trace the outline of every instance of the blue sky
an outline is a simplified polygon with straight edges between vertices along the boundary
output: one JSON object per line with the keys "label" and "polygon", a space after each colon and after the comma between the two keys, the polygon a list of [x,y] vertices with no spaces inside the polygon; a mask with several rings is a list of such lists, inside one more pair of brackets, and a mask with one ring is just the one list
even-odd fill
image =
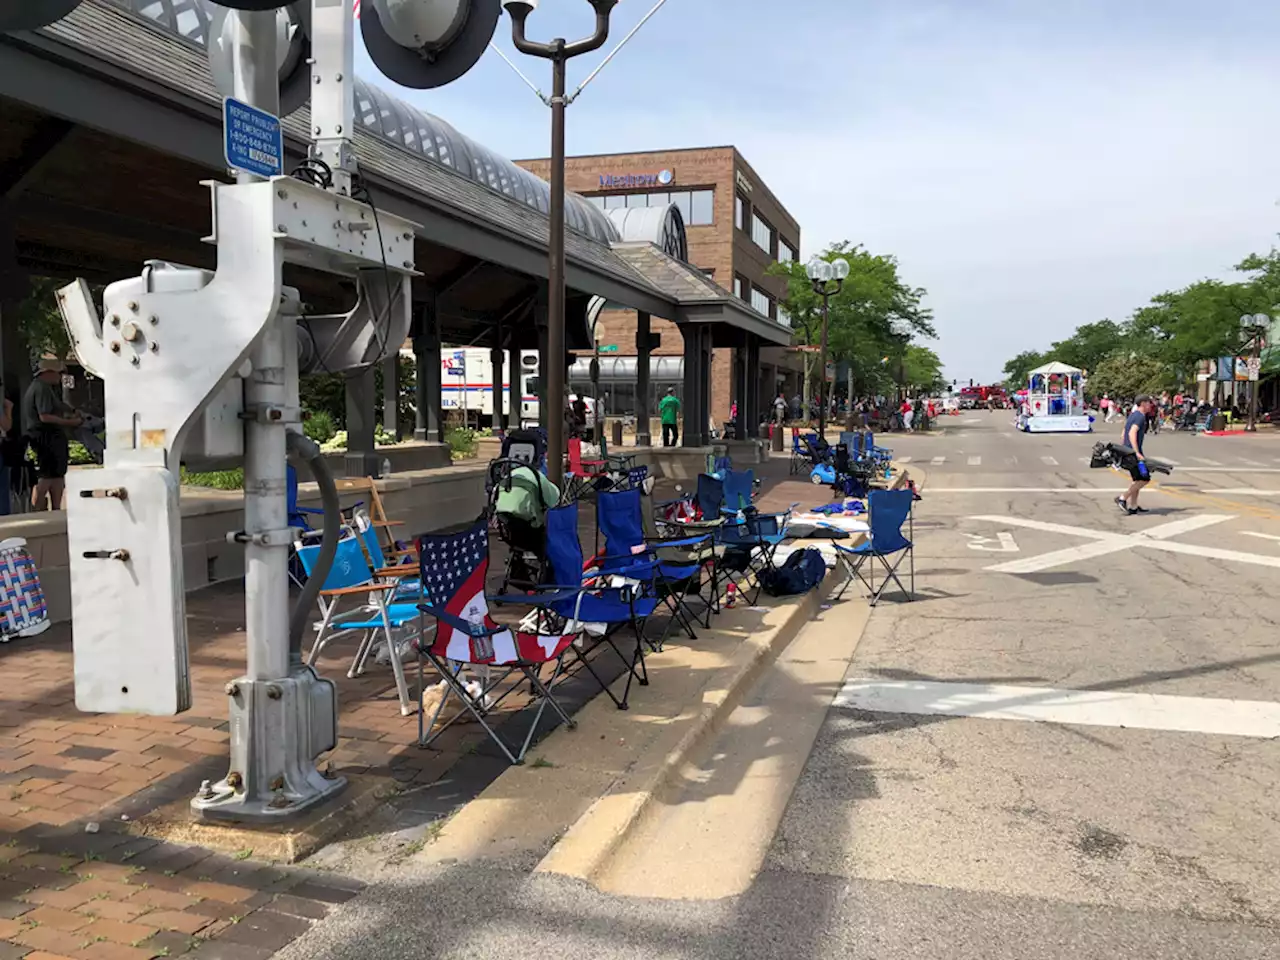
{"label": "blue sky", "polygon": [[[735,144],[801,224],[805,255],[844,238],[899,258],[906,281],[927,288],[949,377],[994,380],[1008,356],[1066,336],[1080,323],[1125,317],[1155,293],[1208,276],[1225,276],[1245,254],[1270,248],[1280,223],[1280,5],[1254,0],[756,0],[670,0],[570,108],[567,133],[570,154]],[[461,81],[436,91],[397,90],[398,94],[510,158],[547,155],[548,112],[492,51]],[[528,22],[534,39],[585,36],[594,24],[587,0],[545,0]],[[505,16],[496,41],[534,82],[549,87],[550,66],[515,54]],[[612,18],[615,41],[650,9],[654,0],[621,0]],[[600,61],[595,53],[570,63],[571,88]],[[359,72],[389,88],[359,48]]]}

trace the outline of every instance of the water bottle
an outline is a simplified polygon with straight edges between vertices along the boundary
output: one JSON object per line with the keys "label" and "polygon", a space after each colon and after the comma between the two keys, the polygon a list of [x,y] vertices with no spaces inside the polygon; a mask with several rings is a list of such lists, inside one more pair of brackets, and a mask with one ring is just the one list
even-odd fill
{"label": "water bottle", "polygon": [[739,509],[736,515],[736,520],[738,524],[745,524],[746,517],[744,511],[741,509]]}
{"label": "water bottle", "polygon": [[736,594],[736,584],[731,580],[727,583],[725,608],[733,607],[734,605]]}

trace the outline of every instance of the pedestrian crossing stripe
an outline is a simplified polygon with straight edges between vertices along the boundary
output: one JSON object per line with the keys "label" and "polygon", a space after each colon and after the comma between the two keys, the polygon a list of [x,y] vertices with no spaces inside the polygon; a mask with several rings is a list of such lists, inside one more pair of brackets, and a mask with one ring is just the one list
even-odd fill
{"label": "pedestrian crossing stripe", "polygon": [[1198,457],[1191,457],[1189,459],[1208,466],[1222,466],[1221,462],[1210,459]]}
{"label": "pedestrian crossing stripe", "polygon": [[932,465],[940,465],[946,462],[946,456],[936,456],[930,461]]}
{"label": "pedestrian crossing stripe", "polygon": [[970,456],[968,459],[968,466],[977,466],[981,465],[981,456]]}
{"label": "pedestrian crossing stripe", "polygon": [[1058,466],[1058,461],[1054,458],[1050,456],[1042,456],[1041,459],[1043,463],[1049,466]]}
{"label": "pedestrian crossing stripe", "polygon": [[901,464],[908,464],[912,462],[913,456],[905,456],[903,457],[897,458],[897,462]]}

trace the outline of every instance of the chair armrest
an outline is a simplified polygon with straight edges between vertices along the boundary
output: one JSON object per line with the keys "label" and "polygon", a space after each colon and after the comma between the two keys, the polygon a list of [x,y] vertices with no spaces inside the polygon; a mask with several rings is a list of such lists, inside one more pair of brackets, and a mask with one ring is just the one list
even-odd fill
{"label": "chair armrest", "polygon": [[324,510],[320,508],[305,507],[301,506],[295,506],[294,513],[318,515],[323,515]]}
{"label": "chair armrest", "polygon": [[402,580],[410,578],[417,579],[420,577],[420,573],[419,568],[415,565],[398,566],[384,567],[374,571],[374,575],[378,577],[395,577]]}
{"label": "chair armrest", "polygon": [[493,603],[542,607],[574,598],[584,592],[583,588],[569,588],[569,587],[550,589],[543,587],[538,594],[532,595],[504,594],[486,596],[487,600]]}
{"label": "chair armrest", "polygon": [[508,626],[500,625],[493,627],[488,627],[463,620],[439,608],[425,604],[417,604],[418,610],[424,614],[431,616],[468,635],[476,638],[492,636],[510,629]]}
{"label": "chair armrest", "polygon": [[341,596],[361,594],[395,589],[398,585],[390,583],[370,583],[368,584],[339,588],[334,588],[320,591],[321,596]]}
{"label": "chair armrest", "polygon": [[676,548],[696,546],[713,539],[711,532],[700,536],[674,539],[656,538],[648,538],[647,542],[652,545],[650,549]]}

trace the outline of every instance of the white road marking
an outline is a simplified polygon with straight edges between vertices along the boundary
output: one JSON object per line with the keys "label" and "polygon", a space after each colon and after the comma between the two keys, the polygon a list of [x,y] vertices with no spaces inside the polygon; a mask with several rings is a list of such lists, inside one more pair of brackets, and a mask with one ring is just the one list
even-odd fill
{"label": "white road marking", "polygon": [[1280,542],[1280,536],[1253,531],[1240,531],[1245,535],[1251,536],[1257,538]]}
{"label": "white road marking", "polygon": [[1269,556],[1219,548],[1171,541],[1167,538],[1232,519],[1231,515],[1206,514],[1155,526],[1134,534],[1120,534],[1014,517],[984,516],[967,518],[1006,524],[1060,534],[1086,537],[1100,542],[1053,552],[1039,556],[985,568],[990,571],[1014,574],[1033,573],[1079,560],[1096,557],[1137,547],[1205,558],[1280,568],[1280,557]]}
{"label": "white road marking", "polygon": [[1202,488],[1199,492],[1208,494],[1238,496],[1280,496],[1280,490],[1263,489],[1255,488]]}
{"label": "white road marking", "polygon": [[1210,459],[1198,457],[1191,457],[1190,459],[1207,466],[1216,467],[1222,466],[1221,462]]}
{"label": "white road marking", "polygon": [[1012,533],[1002,531],[996,534],[997,540],[972,534],[966,534],[969,538],[968,548],[978,551],[1007,553],[1020,552]]}
{"label": "white road marking", "polygon": [[913,456],[906,456],[904,457],[896,458],[896,462],[903,464],[908,464],[913,461]]}
{"label": "white road marking", "polygon": [[981,466],[981,456],[970,456],[967,461],[969,466]]}
{"label": "white road marking", "polygon": [[1050,456],[1042,456],[1041,461],[1045,464],[1049,466],[1058,466],[1058,461],[1054,458]]}
{"label": "white road marking", "polygon": [[946,456],[936,456],[930,461],[932,465],[940,465],[946,462]]}
{"label": "white road marking", "polygon": [[982,423],[981,418],[970,418],[963,421],[963,424],[967,426],[972,425],[978,425]]}
{"label": "white road marking", "polygon": [[[1066,494],[1108,494],[1113,495],[1125,492],[1127,487],[1106,488],[1022,487],[937,487],[929,486],[922,491],[923,494],[987,494],[994,493],[1005,494],[1022,493],[1045,494],[1061,493]],[[1144,496],[1163,492],[1159,488],[1144,490]]]}
{"label": "white road marking", "polygon": [[1280,468],[1233,467],[1212,467],[1208,466],[1198,467],[1181,467],[1183,472],[1196,473],[1230,473],[1253,474],[1280,474]]}
{"label": "white road marking", "polygon": [[1122,691],[1077,691],[1048,688],[921,681],[879,681],[868,679],[848,679],[834,701],[834,706],[886,713],[929,715],[1141,729],[1270,739],[1280,737],[1280,703],[1181,696]]}
{"label": "white road marking", "polygon": [[1156,458],[1169,465],[1175,467],[1180,466],[1180,462],[1166,457],[1162,456],[1157,458]]}

